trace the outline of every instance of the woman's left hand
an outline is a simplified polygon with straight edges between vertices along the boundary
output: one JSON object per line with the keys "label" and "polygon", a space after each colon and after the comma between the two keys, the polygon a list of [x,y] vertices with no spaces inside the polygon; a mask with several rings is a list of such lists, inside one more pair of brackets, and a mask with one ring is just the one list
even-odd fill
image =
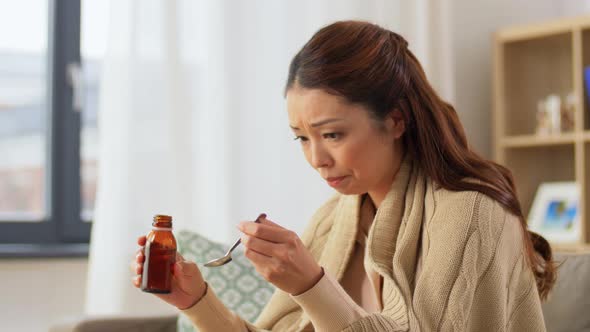
{"label": "woman's left hand", "polygon": [[292,295],[299,295],[313,287],[323,276],[323,271],[295,232],[286,229],[265,218],[260,218],[260,223],[242,222],[238,224],[238,228],[243,234],[240,240],[245,247],[245,255],[253,264],[258,273],[262,275],[265,279],[280,289]]}

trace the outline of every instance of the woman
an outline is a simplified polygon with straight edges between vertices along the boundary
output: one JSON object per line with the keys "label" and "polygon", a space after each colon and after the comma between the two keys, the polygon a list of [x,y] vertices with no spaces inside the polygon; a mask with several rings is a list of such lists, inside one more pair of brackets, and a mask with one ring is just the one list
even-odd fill
{"label": "woman", "polygon": [[[313,217],[302,238],[265,218],[260,224],[245,222],[239,223],[246,256],[261,275],[278,289],[254,325],[245,322],[227,309],[207,286],[195,264],[180,258],[174,269],[174,289],[171,294],[157,296],[182,310],[200,331],[420,331],[449,330],[472,331],[502,330],[529,331],[545,330],[540,304],[554,283],[555,273],[549,245],[543,238],[527,231],[511,174],[506,168],[481,158],[469,148],[462,126],[453,107],[440,99],[428,82],[421,66],[401,36],[370,23],[348,21],[335,23],[319,30],[292,60],[285,91],[290,125],[308,161],[338,194],[322,206]],[[136,273],[141,274],[144,257],[141,248],[138,253]],[[146,237],[141,237],[138,242],[143,246]]]}

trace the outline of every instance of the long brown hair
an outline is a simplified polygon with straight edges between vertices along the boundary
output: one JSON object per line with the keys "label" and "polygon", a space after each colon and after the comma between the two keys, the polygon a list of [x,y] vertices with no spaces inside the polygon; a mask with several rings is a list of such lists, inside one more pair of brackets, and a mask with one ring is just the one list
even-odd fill
{"label": "long brown hair", "polygon": [[[463,127],[453,106],[442,100],[429,83],[420,63],[407,47],[408,43],[400,35],[370,23],[355,21],[344,21],[334,23],[319,30],[294,57],[290,65],[285,94],[296,84],[304,88],[319,89],[344,97],[350,102],[365,105],[376,119],[382,120],[394,109],[401,111],[406,123],[406,131],[403,138],[406,149],[429,177],[445,189],[455,191],[478,191],[497,201],[510,212],[519,218],[523,231],[526,257],[535,277],[541,299],[545,299],[553,285],[556,277],[551,248],[546,240],[539,235],[528,231],[517,195],[512,174],[507,168],[481,157],[469,147]],[[464,181],[467,179],[476,179],[481,181]]]}

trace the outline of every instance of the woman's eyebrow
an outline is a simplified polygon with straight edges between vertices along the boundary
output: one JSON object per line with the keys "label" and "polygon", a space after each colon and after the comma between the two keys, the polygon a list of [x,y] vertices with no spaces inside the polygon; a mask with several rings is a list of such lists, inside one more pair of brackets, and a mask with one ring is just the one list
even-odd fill
{"label": "woman's eyebrow", "polygon": [[[340,118],[330,118],[328,119],[327,119],[311,124],[311,127],[317,127],[330,123],[344,120]],[[289,126],[294,130],[299,130],[299,128],[291,125]]]}

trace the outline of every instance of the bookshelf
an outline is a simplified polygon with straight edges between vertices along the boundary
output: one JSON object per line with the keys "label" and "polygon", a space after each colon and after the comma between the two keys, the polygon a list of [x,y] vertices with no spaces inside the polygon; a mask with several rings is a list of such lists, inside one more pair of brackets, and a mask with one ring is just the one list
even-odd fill
{"label": "bookshelf", "polygon": [[[582,232],[580,242],[572,245],[556,245],[559,249],[588,251],[590,247],[590,106],[584,83],[584,68],[590,66],[590,16],[539,23],[525,26],[509,27],[496,32],[494,38],[493,89],[493,115],[494,159],[509,168],[513,173],[525,217],[529,214],[538,186],[543,182],[574,181],[581,187],[580,210]],[[560,95],[562,103],[570,92],[574,94],[574,125],[570,131],[540,135],[536,134],[538,101],[552,94]]]}

